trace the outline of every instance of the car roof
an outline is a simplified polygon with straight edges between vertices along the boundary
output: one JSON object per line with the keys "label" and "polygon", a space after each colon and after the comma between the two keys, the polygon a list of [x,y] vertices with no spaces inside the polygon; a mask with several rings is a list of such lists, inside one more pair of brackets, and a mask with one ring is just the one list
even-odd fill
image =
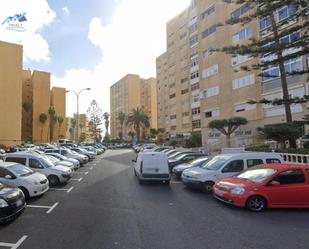
{"label": "car roof", "polygon": [[262,156],[270,156],[274,157],[281,158],[280,154],[271,152],[243,152],[241,153],[234,153],[220,154],[216,156],[221,157],[223,157],[227,159],[235,157],[240,157],[240,158],[244,157]]}
{"label": "car roof", "polygon": [[284,171],[289,169],[293,170],[298,169],[303,169],[307,170],[309,169],[309,165],[302,165],[292,164],[288,164],[284,163],[284,164],[275,163],[273,164],[265,164],[257,166],[259,168],[264,168],[273,169],[279,171],[279,172]]}
{"label": "car roof", "polygon": [[0,162],[0,167],[6,167],[4,168],[11,166],[16,165],[18,165],[16,164],[21,165],[19,164],[15,162]]}

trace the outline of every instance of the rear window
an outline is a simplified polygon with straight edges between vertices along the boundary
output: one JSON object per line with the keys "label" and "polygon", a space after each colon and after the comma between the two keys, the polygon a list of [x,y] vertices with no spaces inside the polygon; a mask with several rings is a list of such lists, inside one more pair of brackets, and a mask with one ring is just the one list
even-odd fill
{"label": "rear window", "polygon": [[18,163],[24,165],[26,165],[26,158],[21,158],[11,157],[7,157],[5,161],[8,162],[13,162]]}
{"label": "rear window", "polygon": [[270,159],[266,159],[266,163],[269,164],[280,163],[282,162],[278,159],[272,158]]}
{"label": "rear window", "polygon": [[263,160],[259,159],[248,159],[247,162],[247,166],[248,168],[258,165],[263,164]]}

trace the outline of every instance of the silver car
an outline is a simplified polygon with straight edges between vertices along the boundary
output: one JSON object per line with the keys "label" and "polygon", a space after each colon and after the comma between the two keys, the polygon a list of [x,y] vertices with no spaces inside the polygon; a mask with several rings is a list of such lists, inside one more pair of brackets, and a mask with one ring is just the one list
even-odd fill
{"label": "silver car", "polygon": [[46,153],[46,155],[50,155],[58,159],[63,162],[69,162],[73,163],[74,167],[75,171],[76,170],[80,168],[80,162],[76,159],[66,157],[58,153]]}

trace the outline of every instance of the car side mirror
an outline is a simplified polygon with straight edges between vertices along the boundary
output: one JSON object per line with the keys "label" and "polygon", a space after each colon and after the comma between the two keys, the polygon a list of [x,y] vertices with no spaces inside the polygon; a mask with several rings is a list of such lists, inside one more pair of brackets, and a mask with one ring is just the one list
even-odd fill
{"label": "car side mirror", "polygon": [[272,181],[267,185],[270,186],[279,186],[280,184],[280,182],[276,181]]}
{"label": "car side mirror", "polygon": [[12,179],[12,176],[10,175],[6,175],[5,178],[8,179]]}

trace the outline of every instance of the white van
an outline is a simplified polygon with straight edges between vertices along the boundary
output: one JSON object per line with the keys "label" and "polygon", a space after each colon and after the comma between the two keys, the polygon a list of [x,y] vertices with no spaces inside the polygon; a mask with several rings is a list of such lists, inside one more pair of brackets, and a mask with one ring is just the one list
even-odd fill
{"label": "white van", "polygon": [[207,162],[202,167],[184,170],[182,174],[182,180],[185,185],[192,188],[196,188],[201,189],[207,192],[212,192],[212,186],[219,180],[229,177],[233,176],[246,169],[258,165],[263,164],[278,163],[282,163],[283,161],[282,157],[276,153],[260,153],[244,152],[246,153],[223,154],[216,156],[211,160]]}
{"label": "white van", "polygon": [[134,167],[134,171],[135,175],[139,178],[139,182],[141,183],[146,180],[157,181],[163,181],[168,184],[169,184],[171,176],[170,175],[168,164],[168,160],[166,154],[165,154],[161,152],[143,152],[138,154],[137,160],[133,160],[134,164],[135,163]]}

